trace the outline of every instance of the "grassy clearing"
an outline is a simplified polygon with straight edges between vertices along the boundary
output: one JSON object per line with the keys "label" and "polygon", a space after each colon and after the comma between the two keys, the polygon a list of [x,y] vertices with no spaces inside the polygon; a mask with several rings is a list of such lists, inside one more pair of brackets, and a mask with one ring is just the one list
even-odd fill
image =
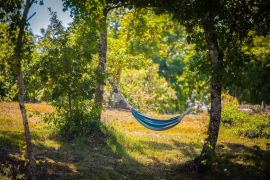
{"label": "grassy clearing", "polygon": [[[225,179],[229,178],[236,179],[265,179],[269,178],[270,146],[270,140],[261,138],[251,139],[236,136],[232,129],[221,128],[217,150],[217,160],[210,172],[206,172],[198,175],[191,160],[200,153],[205,136],[207,120],[207,116],[203,114],[199,115],[190,115],[185,117],[181,124],[169,130],[162,132],[151,131],[143,127],[134,120],[128,111],[106,110],[102,116],[105,126],[106,137],[94,136],[96,137],[83,137],[71,142],[63,141],[54,131],[44,124],[41,118],[43,114],[52,112],[53,108],[45,104],[27,104],[30,126],[33,136],[33,140],[35,147],[35,152],[41,177],[68,179],[83,179],[87,178],[96,179],[210,179],[221,178]],[[0,103],[0,176],[7,177],[26,178],[25,159],[23,155],[25,148],[22,123],[19,110],[17,103]],[[160,118],[168,117],[171,115],[164,115],[150,114]]]}

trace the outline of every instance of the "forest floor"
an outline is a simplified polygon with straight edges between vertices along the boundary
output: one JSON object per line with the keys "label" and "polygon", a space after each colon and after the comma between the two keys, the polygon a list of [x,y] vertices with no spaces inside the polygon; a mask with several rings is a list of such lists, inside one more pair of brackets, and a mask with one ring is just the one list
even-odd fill
{"label": "forest floor", "polygon": [[[197,173],[192,160],[200,153],[205,135],[208,120],[207,115],[203,114],[186,116],[180,124],[169,130],[160,132],[148,130],[135,121],[129,112],[116,110],[106,110],[102,116],[102,120],[107,126],[111,134],[106,137],[88,137],[80,138],[70,142],[62,140],[57,133],[46,125],[42,120],[44,114],[53,112],[53,108],[45,104],[27,104],[30,126],[33,138],[34,148],[40,179],[229,179],[270,179],[270,139],[250,139],[237,136],[232,129],[221,128],[217,147],[216,151],[217,155],[215,162],[209,171]],[[0,103],[0,179],[3,178],[25,179],[27,174],[24,154],[25,150],[25,146],[22,122],[18,105],[15,101],[14,103]],[[172,115],[165,115],[149,114],[152,116],[160,118],[168,117]]]}

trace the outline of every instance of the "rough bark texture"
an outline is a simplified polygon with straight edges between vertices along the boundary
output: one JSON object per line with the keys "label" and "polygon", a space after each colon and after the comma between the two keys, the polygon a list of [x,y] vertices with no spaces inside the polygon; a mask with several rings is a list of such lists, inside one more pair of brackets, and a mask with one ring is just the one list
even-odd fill
{"label": "rough bark texture", "polygon": [[16,45],[15,50],[15,54],[17,62],[16,63],[17,77],[18,93],[18,97],[19,105],[23,121],[25,137],[26,144],[27,150],[27,157],[29,161],[29,168],[31,176],[32,179],[36,179],[36,166],[32,145],[31,140],[31,136],[29,128],[28,122],[25,105],[24,102],[24,94],[25,92],[23,75],[22,70],[22,61],[23,41],[24,31],[26,23],[29,10],[33,2],[34,1],[27,0],[26,3],[25,8],[23,12],[23,16],[19,28],[19,33],[18,33]]}
{"label": "rough bark texture", "polygon": [[207,160],[211,160],[214,154],[214,152],[217,142],[221,117],[221,101],[222,79],[222,75],[221,71],[222,65],[223,54],[219,47],[217,39],[216,33],[213,26],[211,25],[212,23],[208,24],[204,29],[205,29],[205,36],[207,43],[209,54],[209,58],[211,62],[212,75],[211,78],[211,101],[210,120],[207,134],[207,138],[204,144],[200,159],[201,159],[201,161]]}
{"label": "rough bark texture", "polygon": [[[107,60],[106,56],[107,52],[107,24],[106,20],[107,16],[107,10],[104,10],[103,17],[101,21],[100,40],[101,46],[99,54],[99,62],[98,66],[101,74],[104,74],[107,66]],[[95,96],[95,104],[100,110],[100,112],[98,112],[98,117],[100,120],[101,116],[101,111],[103,102],[104,88],[104,83],[102,82],[97,82],[97,86]]]}

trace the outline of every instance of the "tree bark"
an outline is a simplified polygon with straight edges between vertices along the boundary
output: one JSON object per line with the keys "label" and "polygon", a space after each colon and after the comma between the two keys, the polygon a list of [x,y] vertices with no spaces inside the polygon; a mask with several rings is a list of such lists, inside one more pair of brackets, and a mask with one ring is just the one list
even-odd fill
{"label": "tree bark", "polygon": [[23,41],[24,31],[27,20],[28,13],[30,8],[34,1],[27,0],[26,3],[23,13],[23,16],[20,23],[19,28],[19,33],[18,33],[16,45],[15,50],[15,56],[17,61],[16,64],[17,79],[18,91],[18,97],[19,105],[23,121],[23,122],[25,137],[27,152],[27,156],[29,163],[29,169],[31,176],[32,179],[36,179],[36,166],[32,145],[31,140],[31,136],[29,127],[28,122],[25,105],[24,102],[24,97],[25,91],[23,75],[22,70],[22,61]]}
{"label": "tree bark", "polygon": [[68,99],[69,113],[69,119],[71,122],[72,114],[72,105],[71,94],[72,93],[68,92]]}
{"label": "tree bark", "polygon": [[[107,65],[107,56],[106,58],[107,52],[107,21],[106,23],[107,15],[107,9],[105,8],[101,22],[100,35],[100,42],[101,46],[99,54],[99,62],[98,67],[101,74],[104,75]],[[96,118],[100,119],[101,117],[101,113],[103,101],[104,89],[104,82],[97,81],[97,86],[95,94],[95,105],[98,107],[99,111],[97,115],[98,117]]]}
{"label": "tree bark", "polygon": [[116,86],[114,88],[114,92],[120,93],[120,83],[122,71],[122,69],[120,66],[117,70],[117,72],[115,82],[117,84],[113,85]]}
{"label": "tree bark", "polygon": [[209,59],[211,62],[212,75],[211,78],[211,101],[210,120],[207,135],[207,137],[203,146],[203,147],[200,158],[200,162],[205,161],[206,159],[206,164],[208,164],[211,160],[215,152],[215,149],[217,142],[221,117],[221,101],[222,79],[222,67],[223,53],[219,48],[218,42],[217,40],[217,36],[213,26],[211,25],[214,23],[209,23],[204,28],[205,32],[205,36],[207,43],[209,55]]}

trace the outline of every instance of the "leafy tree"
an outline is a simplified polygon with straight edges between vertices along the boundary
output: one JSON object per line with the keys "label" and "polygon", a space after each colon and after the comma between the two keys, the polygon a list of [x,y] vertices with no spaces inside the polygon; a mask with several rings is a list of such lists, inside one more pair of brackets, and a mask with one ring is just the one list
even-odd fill
{"label": "leafy tree", "polygon": [[[191,73],[188,68],[191,63],[190,60],[194,61],[199,58],[206,58],[195,52],[195,45],[187,43],[187,35],[184,27],[175,22],[170,15],[155,15],[153,11],[144,9],[136,9],[125,11],[118,9],[110,16],[109,36],[113,37],[114,42],[109,43],[109,53],[111,43],[114,48],[116,45],[115,41],[120,42],[116,44],[121,44],[121,47],[117,47],[116,49],[124,49],[125,54],[129,54],[134,56],[141,55],[151,59],[155,63],[159,65],[159,74],[164,77],[168,81],[170,86],[176,91],[177,101],[173,102],[175,105],[177,111],[185,106],[187,99],[191,98],[202,99],[206,93],[201,93],[201,86],[206,85],[204,76],[200,76],[199,74]],[[140,61],[136,61],[136,65],[140,65]],[[189,81],[193,83],[187,84],[186,81]]]}
{"label": "leafy tree", "polygon": [[146,65],[144,68],[138,69],[124,69],[120,83],[122,88],[121,88],[123,93],[128,100],[130,104],[139,109],[146,112],[153,111],[164,113],[170,113],[174,112],[175,108],[175,104],[174,103],[177,99],[175,91],[170,87],[168,82],[162,77],[158,73],[158,65],[152,63],[151,60],[144,60],[150,65]]}
{"label": "leafy tree", "polygon": [[124,42],[120,39],[116,39],[109,37],[108,40],[109,44],[108,61],[108,67],[107,69],[108,75],[112,75],[107,78],[110,83],[106,85],[112,87],[110,91],[112,91],[109,93],[116,93],[121,94],[122,87],[120,86],[121,84],[122,75],[124,70],[131,69],[139,69],[143,68],[146,64],[149,64],[144,56],[140,55],[133,55],[128,53],[127,50],[125,40]]}
{"label": "leafy tree", "polygon": [[2,50],[0,53],[0,101],[2,100],[6,101],[8,100],[12,100],[15,96],[17,92],[17,87],[15,82],[15,78],[12,67],[12,58],[14,46],[14,44],[11,40],[8,27],[5,23],[0,23],[0,49]]}
{"label": "leafy tree", "polygon": [[[130,53],[128,48],[129,42],[125,35],[121,34],[122,25],[121,23],[120,16],[122,16],[126,13],[123,7],[118,9],[116,9],[110,13],[108,31],[108,66],[107,70],[108,74],[108,82],[106,86],[107,91],[109,91],[109,96],[108,101],[110,106],[114,107],[118,107],[117,104],[122,103],[119,101],[124,101],[121,106],[123,108],[127,108],[128,104],[127,105],[126,100],[121,93],[123,89],[121,85],[121,81],[123,74],[129,70],[134,69],[140,70],[146,66],[150,66],[149,62],[144,55],[139,54],[135,55]],[[114,99],[115,96],[119,98]]]}
{"label": "leafy tree", "polygon": [[[175,110],[174,102],[176,101],[175,91],[171,88],[164,78],[160,77],[158,73],[158,66],[156,65],[149,59],[143,54],[137,53],[136,54],[132,53],[129,48],[130,40],[127,40],[127,36],[122,31],[126,31],[126,27],[122,25],[121,21],[117,16],[115,19],[114,14],[110,17],[110,22],[108,34],[108,72],[111,77],[107,77],[110,83],[107,83],[106,88],[107,92],[111,92],[109,96],[109,102],[112,101],[111,105],[117,104],[117,101],[123,100],[119,96],[124,95],[130,104],[144,111],[148,111],[171,112]],[[118,10],[115,10],[114,13],[119,17]],[[118,24],[120,28],[114,27]],[[118,98],[114,99],[113,96],[117,96]]]}
{"label": "leafy tree", "polygon": [[[238,55],[242,53],[239,48],[245,38],[251,30],[253,30],[264,35],[269,32],[269,23],[270,15],[267,9],[269,6],[269,2],[259,0],[253,1],[223,1],[215,0],[203,1],[183,0],[179,1],[167,0],[162,0],[130,1],[138,7],[152,7],[158,12],[167,12],[172,13],[175,19],[176,19],[187,28],[188,32],[191,33],[191,41],[195,42],[200,48],[208,51],[209,64],[211,75],[211,102],[210,121],[208,131],[208,136],[205,142],[199,161],[200,162],[211,159],[215,149],[217,141],[219,129],[221,113],[221,100],[222,80],[231,77],[223,75],[237,72],[238,62],[243,60]],[[199,27],[204,31],[196,31]],[[237,57],[239,61],[234,62]]]}
{"label": "leafy tree", "polygon": [[50,102],[57,108],[57,112],[64,117],[58,117],[63,121],[55,122],[63,133],[69,137],[73,137],[77,135],[76,133],[81,132],[82,129],[74,131],[74,128],[82,128],[87,124],[85,115],[90,112],[92,105],[91,101],[93,98],[95,87],[95,73],[92,62],[92,54],[95,53],[95,47],[96,43],[95,38],[95,34],[89,29],[84,29],[80,27],[86,25],[81,21],[75,21],[66,31],[58,19],[55,12],[51,12],[52,17],[50,18],[51,23],[40,39],[39,44],[40,54],[38,58],[39,62],[33,67],[37,70],[37,74],[43,83],[43,100]]}
{"label": "leafy tree", "polygon": [[100,45],[98,69],[99,75],[101,78],[97,79],[97,86],[95,96],[95,102],[97,109],[99,109],[98,117],[100,120],[101,116],[101,112],[102,108],[104,91],[105,79],[105,73],[107,65],[107,30],[108,24],[107,17],[109,12],[113,9],[127,5],[124,1],[116,0],[104,0],[100,1],[92,0],[84,1],[78,0],[80,1],[70,0],[65,0],[65,5],[67,8],[71,6],[73,14],[78,17],[82,17],[87,18],[89,23],[94,24],[96,24],[99,30],[99,37]]}
{"label": "leafy tree", "polygon": [[20,12],[23,4],[21,0],[8,1],[2,0],[0,2],[1,6],[0,17],[0,40],[1,44],[0,61],[0,71],[1,69],[0,82],[1,86],[0,87],[1,91],[0,100],[10,100],[14,98],[16,94],[16,89],[17,89],[15,80],[16,80],[15,70],[14,66],[14,62],[12,58],[14,51],[13,51],[15,46],[17,33],[17,27],[21,18]]}
{"label": "leafy tree", "polygon": [[256,104],[261,103],[263,105],[266,103],[270,104],[270,98],[269,94],[270,88],[269,83],[270,71],[269,66],[270,62],[269,60],[270,54],[269,50],[270,38],[270,34],[265,37],[256,35],[254,32],[250,32],[250,41],[247,41],[242,47],[243,55],[247,57],[245,59],[242,63],[239,76],[232,78],[233,83],[226,85],[226,89],[233,95],[239,98],[240,101],[245,102]]}
{"label": "leafy tree", "polygon": [[17,23],[16,21],[15,25],[18,29],[18,34],[16,34],[16,44],[14,50],[14,59],[16,60],[15,65],[15,71],[17,78],[18,96],[19,106],[21,111],[23,122],[25,134],[26,143],[27,151],[27,157],[29,161],[30,167],[30,172],[34,180],[36,177],[36,165],[32,146],[31,142],[31,138],[26,111],[24,100],[25,91],[23,74],[22,69],[23,53],[25,49],[25,43],[24,39],[25,35],[25,29],[27,26],[27,22],[29,19],[28,14],[29,10],[33,4],[37,1],[33,0],[27,0],[24,2],[24,6],[22,10],[22,16],[19,17]]}

